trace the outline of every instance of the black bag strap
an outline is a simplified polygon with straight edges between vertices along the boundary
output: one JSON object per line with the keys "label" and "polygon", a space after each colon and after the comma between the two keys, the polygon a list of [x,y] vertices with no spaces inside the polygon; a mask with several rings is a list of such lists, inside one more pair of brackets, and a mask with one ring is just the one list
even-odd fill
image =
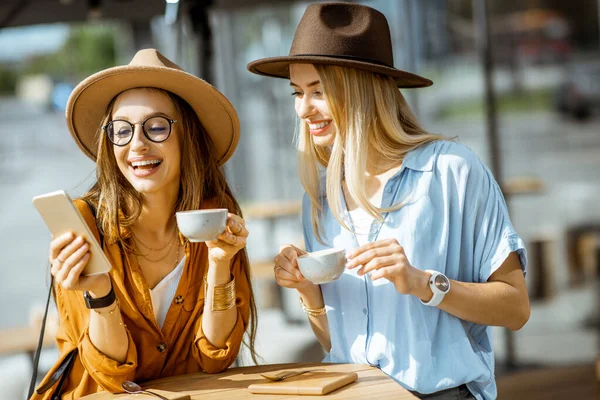
{"label": "black bag strap", "polygon": [[[61,400],[62,390],[63,387],[67,378],[68,377],[78,353],[78,348],[74,348],[69,354],[65,360],[61,365],[62,369],[64,365],[64,369],[59,383],[50,400]],[[44,390],[41,388],[37,390],[38,394],[45,392],[48,388]]]}
{"label": "black bag strap", "polygon": [[53,287],[54,277],[52,276],[51,280],[45,308],[44,316],[42,321],[40,334],[36,351],[33,363],[33,371],[28,393],[28,399],[30,399],[34,391],[37,378],[38,368],[40,355],[43,343],[46,323],[49,305]]}
{"label": "black bag strap", "polygon": [[[60,378],[60,382],[56,390],[51,399],[54,400],[60,400],[61,391],[63,386],[76,358],[78,351],[76,347],[65,357],[60,365],[48,382],[36,390],[39,395],[50,389]],[[28,393],[28,400],[32,397],[34,391],[37,378],[40,354],[42,349],[49,306],[54,281],[54,277],[52,275],[48,294],[37,347],[33,363],[33,370]],[[95,218],[96,215],[96,208],[91,202],[87,201],[86,202]],[[100,245],[103,246],[103,235],[99,230],[100,238]]]}
{"label": "black bag strap", "polygon": [[47,383],[40,387],[35,391],[39,394],[42,394],[52,387],[60,378],[61,382],[57,391],[57,393],[60,393],[60,388],[62,388],[65,378],[70,370],[78,351],[76,347],[65,357],[60,365]]}

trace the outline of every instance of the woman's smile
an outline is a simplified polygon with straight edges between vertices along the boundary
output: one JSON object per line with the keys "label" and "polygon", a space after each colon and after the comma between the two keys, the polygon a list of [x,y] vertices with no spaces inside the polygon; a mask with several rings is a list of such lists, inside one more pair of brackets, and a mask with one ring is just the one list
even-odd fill
{"label": "woman's smile", "polygon": [[331,124],[331,120],[325,120],[327,121],[311,122],[307,122],[309,126],[310,133],[315,136],[320,136],[326,134],[326,131],[330,128]]}
{"label": "woman's smile", "polygon": [[155,158],[134,158],[129,160],[129,166],[135,176],[139,178],[144,178],[154,174],[161,166],[162,160]]}

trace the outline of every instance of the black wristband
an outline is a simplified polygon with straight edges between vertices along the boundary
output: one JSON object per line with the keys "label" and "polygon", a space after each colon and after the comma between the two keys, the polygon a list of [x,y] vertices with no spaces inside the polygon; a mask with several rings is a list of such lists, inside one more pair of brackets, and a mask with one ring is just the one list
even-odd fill
{"label": "black wristband", "polygon": [[92,298],[89,292],[85,291],[84,296],[86,307],[89,309],[94,309],[107,307],[111,305],[115,302],[116,298],[114,290],[111,284],[111,289],[109,293],[105,296],[100,298]]}

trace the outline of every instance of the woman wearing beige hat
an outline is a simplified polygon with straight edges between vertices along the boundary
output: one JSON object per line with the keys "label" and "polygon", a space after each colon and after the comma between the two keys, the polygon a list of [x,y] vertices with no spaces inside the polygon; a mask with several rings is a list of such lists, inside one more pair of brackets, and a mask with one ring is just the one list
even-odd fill
{"label": "woman wearing beige hat", "polygon": [[[253,355],[256,315],[245,246],[248,233],[238,205],[227,184],[221,167],[233,153],[239,138],[239,124],[235,110],[224,96],[208,83],[186,72],[153,49],[138,51],[129,65],[110,68],[88,77],[76,87],[70,97],[66,113],[69,129],[80,149],[97,164],[97,183],[75,205],[102,243],[104,251],[113,266],[109,274],[80,276],[89,256],[88,245],[82,238],[67,234],[54,238],[50,246],[51,273],[54,279],[54,293],[60,320],[57,336],[60,358],[36,390],[33,399],[49,399],[56,395],[76,398],[99,391],[122,392],[123,381],[139,381],[199,371],[214,373],[227,369],[236,359],[246,329],[250,327],[250,349]],[[191,243],[178,233],[175,211],[203,208],[229,208],[226,231],[215,240],[204,243]]]}
{"label": "woman wearing beige hat", "polygon": [[390,32],[384,15],[370,7],[346,3],[321,3],[308,6],[296,32],[289,56],[262,59],[250,63],[247,68],[256,74],[289,79],[300,121],[299,148],[299,174],[306,193],[303,204],[303,221],[306,249],[310,252],[328,248],[347,249],[347,268],[338,280],[317,286],[302,277],[296,259],[303,251],[286,245],[275,258],[274,275],[280,286],[296,289],[316,335],[328,354],[325,361],[362,363],[376,366],[420,397],[434,399],[495,399],[494,361],[490,325],[519,329],[529,320],[529,303],[524,277],[526,254],[524,245],[511,224],[502,194],[492,175],[475,154],[462,145],[425,131],[411,112],[398,88],[417,88],[432,85],[428,79],[394,68]]}

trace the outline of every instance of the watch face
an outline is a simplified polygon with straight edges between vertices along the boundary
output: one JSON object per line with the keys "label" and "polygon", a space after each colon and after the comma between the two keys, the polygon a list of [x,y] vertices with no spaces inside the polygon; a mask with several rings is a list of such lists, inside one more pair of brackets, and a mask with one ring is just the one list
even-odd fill
{"label": "watch face", "polygon": [[447,292],[449,289],[449,282],[447,278],[443,275],[437,275],[435,278],[434,283],[437,289],[441,291],[442,292]]}

